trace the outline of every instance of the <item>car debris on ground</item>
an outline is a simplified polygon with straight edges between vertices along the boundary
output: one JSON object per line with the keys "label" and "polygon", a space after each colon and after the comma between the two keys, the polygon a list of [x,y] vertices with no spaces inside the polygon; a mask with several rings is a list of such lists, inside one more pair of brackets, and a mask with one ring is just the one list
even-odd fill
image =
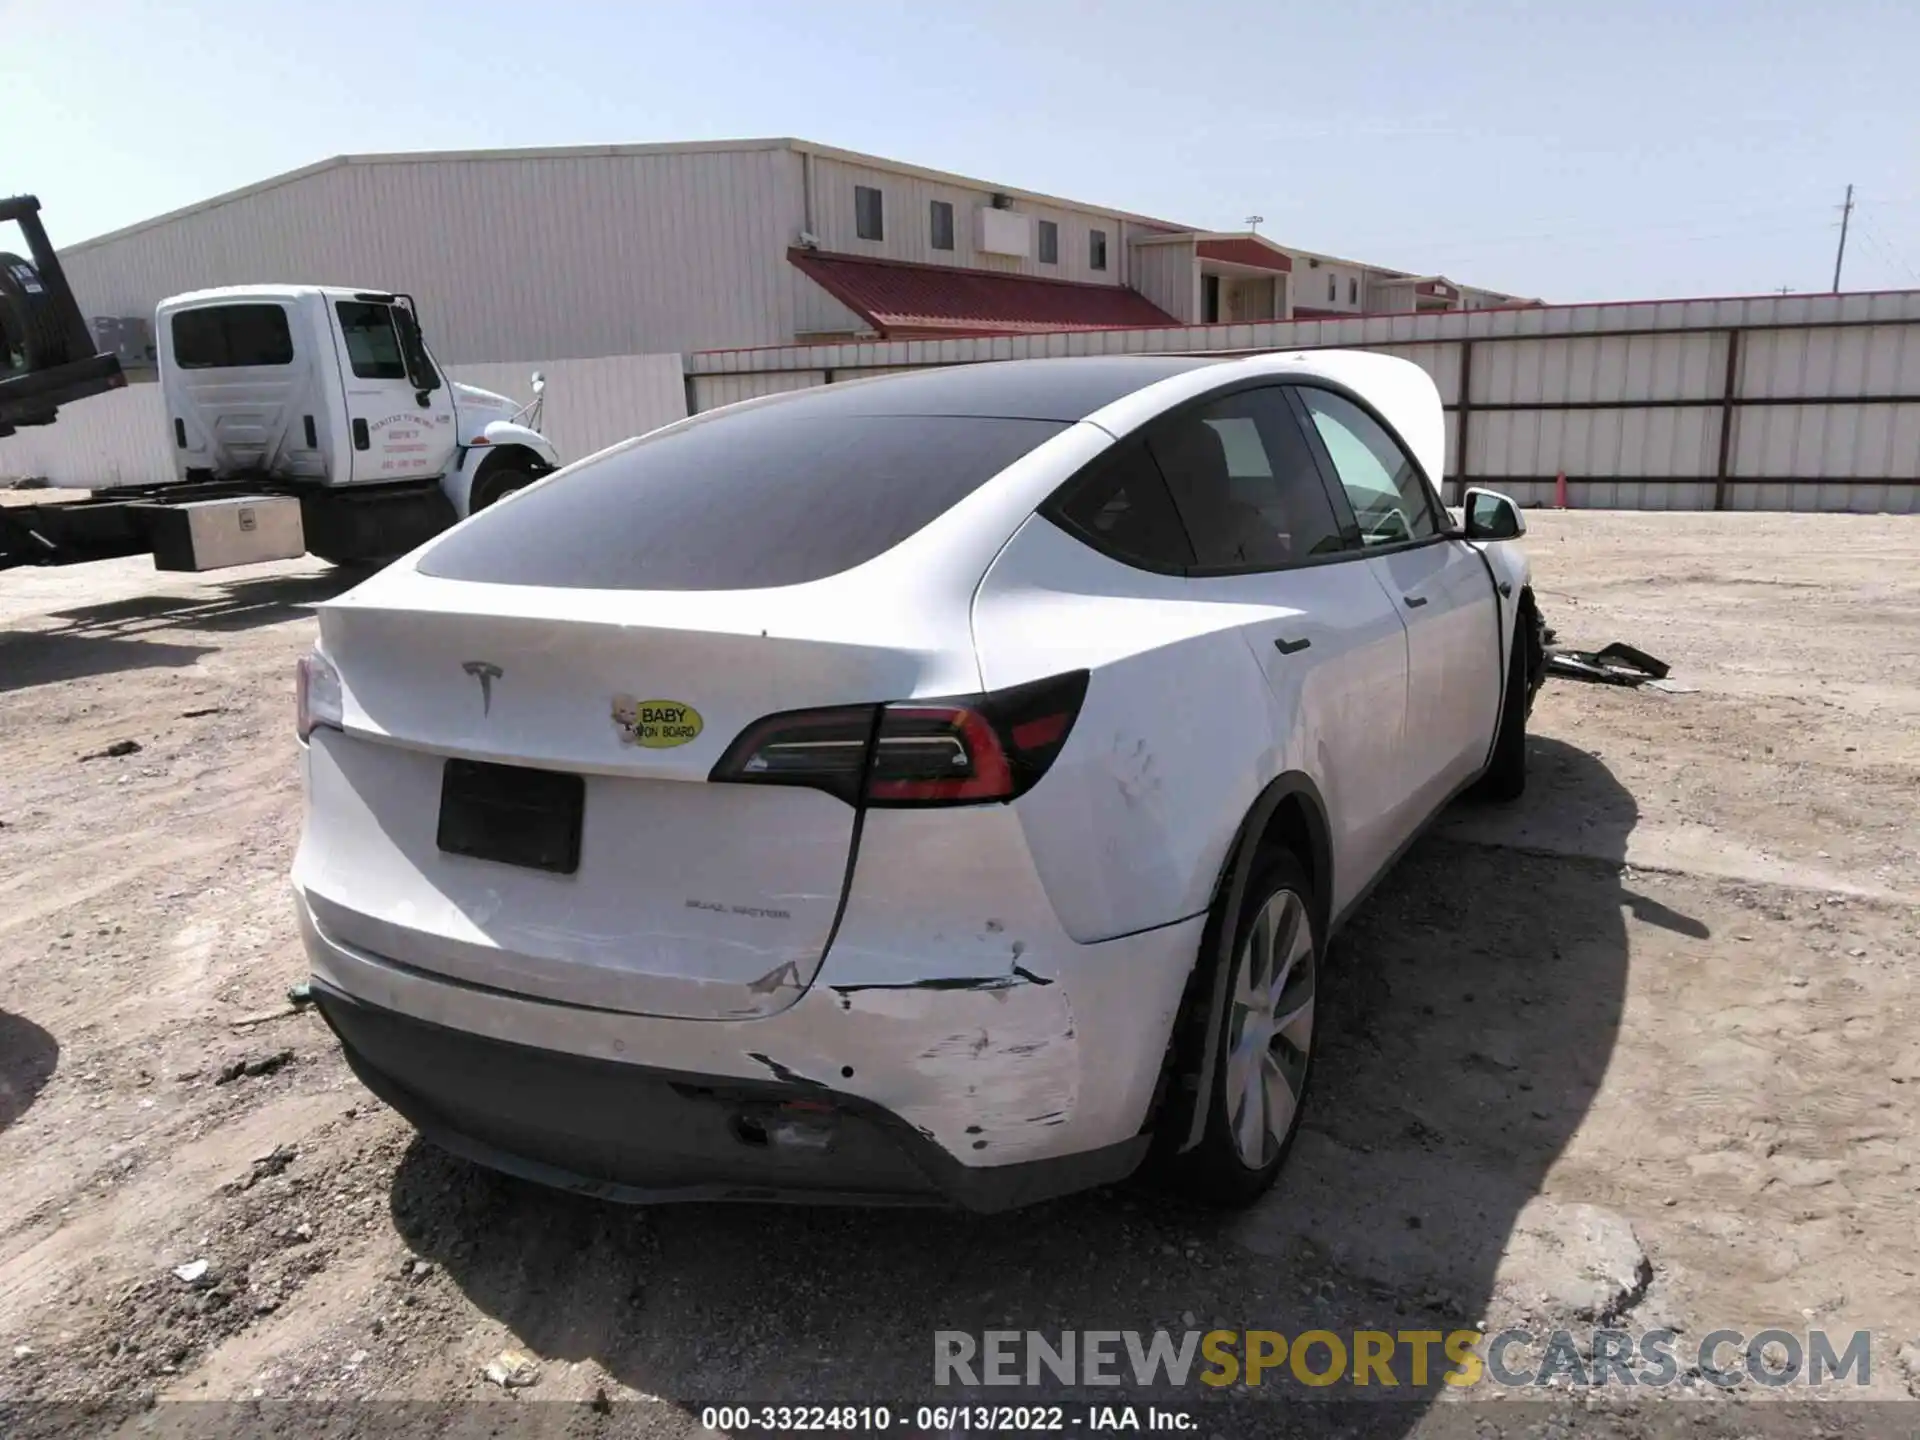
{"label": "car debris on ground", "polygon": [[1613,642],[1597,651],[1584,651],[1552,646],[1549,631],[1549,649],[1546,662],[1549,675],[1593,683],[1636,687],[1651,681],[1666,681],[1671,671],[1668,664],[1624,642]]}

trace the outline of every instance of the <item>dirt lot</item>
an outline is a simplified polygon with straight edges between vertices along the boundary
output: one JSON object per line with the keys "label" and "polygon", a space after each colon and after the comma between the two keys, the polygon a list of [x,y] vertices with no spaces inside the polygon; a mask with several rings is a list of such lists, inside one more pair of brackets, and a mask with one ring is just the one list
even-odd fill
{"label": "dirt lot", "polygon": [[[1535,514],[1531,550],[1547,620],[1574,645],[1628,639],[1670,660],[1689,694],[1550,683],[1535,715],[1530,793],[1511,810],[1459,808],[1398,868],[1341,943],[1308,1128],[1279,1190],[1251,1214],[1221,1218],[1132,1190],[1077,1198],[1011,1217],[699,1207],[637,1212],[547,1193],[440,1156],[358,1088],[312,1014],[271,1017],[302,973],[285,882],[299,822],[289,674],[336,579],[308,562],[194,580],[123,563],[0,576],[0,1409],[17,1431],[94,1431],[118,1417],[51,1401],[452,1399],[496,1406],[393,1412],[429,1429],[540,1414],[554,1433],[696,1433],[700,1400],[930,1399],[932,1332],[1000,1328],[1398,1328],[1567,1323],[1598,1308],[1633,1328],[1874,1331],[1871,1396],[1905,1403],[1882,1410],[1731,1404],[1697,1379],[1662,1392],[1700,1402],[1583,1411],[1580,1429],[1792,1434],[1920,1424],[1899,1351],[1920,1338],[1920,523],[1877,517]],[[1570,1418],[1519,1405],[1374,1407],[1338,1422],[1367,1434],[1562,1433]],[[197,1412],[294,1434],[349,1413],[270,1404]],[[482,1371],[509,1346],[538,1360],[538,1385],[508,1393]],[[1250,1433],[1249,1412],[1216,1410],[1211,1433]]]}

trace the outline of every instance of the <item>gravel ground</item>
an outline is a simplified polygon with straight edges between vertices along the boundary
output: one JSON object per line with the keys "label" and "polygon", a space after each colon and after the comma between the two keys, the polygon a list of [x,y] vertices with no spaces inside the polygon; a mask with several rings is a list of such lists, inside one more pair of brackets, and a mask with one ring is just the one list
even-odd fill
{"label": "gravel ground", "polygon": [[[299,822],[289,675],[337,578],[309,561],[199,578],[156,574],[133,561],[0,576],[0,1429],[13,1433],[601,1433],[696,1434],[707,1402],[1062,1401],[1069,1430],[1142,1395],[1091,1390],[935,1391],[930,1360],[936,1330],[1432,1329],[1587,1326],[1598,1313],[1696,1340],[1712,1329],[1874,1332],[1870,1384],[1821,1392],[1679,1383],[1660,1392],[1555,1401],[1281,1406],[1189,1390],[1155,1399],[1213,1434],[1911,1434],[1920,1411],[1920,1052],[1920,524],[1888,517],[1535,514],[1530,542],[1543,609],[1567,644],[1628,640],[1671,661],[1686,694],[1550,683],[1535,714],[1530,792],[1510,809],[1458,807],[1391,875],[1338,946],[1312,1111],[1282,1186],[1252,1213],[1222,1217],[1127,1188],[1002,1216],[689,1206],[637,1212],[542,1191],[440,1155],[355,1085],[321,1023],[283,1000],[302,972],[285,881]],[[524,1352],[538,1379],[510,1390],[484,1373],[506,1351]]]}

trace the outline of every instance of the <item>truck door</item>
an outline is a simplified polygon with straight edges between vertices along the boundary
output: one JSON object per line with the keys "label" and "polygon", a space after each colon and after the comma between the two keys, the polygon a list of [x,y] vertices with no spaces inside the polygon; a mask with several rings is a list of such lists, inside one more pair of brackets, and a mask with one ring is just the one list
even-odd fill
{"label": "truck door", "polygon": [[333,301],[336,337],[345,392],[352,483],[434,477],[445,472],[453,450],[452,406],[448,391],[421,349],[410,367],[401,329],[410,323],[411,316],[395,317],[396,304],[378,298],[353,298]]}

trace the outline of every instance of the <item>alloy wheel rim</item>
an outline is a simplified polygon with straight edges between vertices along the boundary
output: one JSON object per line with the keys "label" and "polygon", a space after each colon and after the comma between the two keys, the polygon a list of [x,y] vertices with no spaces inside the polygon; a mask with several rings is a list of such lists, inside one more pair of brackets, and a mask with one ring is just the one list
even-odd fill
{"label": "alloy wheel rim", "polygon": [[1272,1162],[1291,1130],[1299,1110],[1312,1043],[1315,981],[1312,931],[1301,896],[1291,890],[1279,890],[1268,899],[1249,926],[1240,952],[1229,1020],[1226,1083],[1229,1124],[1238,1158],[1249,1168],[1260,1169]]}

